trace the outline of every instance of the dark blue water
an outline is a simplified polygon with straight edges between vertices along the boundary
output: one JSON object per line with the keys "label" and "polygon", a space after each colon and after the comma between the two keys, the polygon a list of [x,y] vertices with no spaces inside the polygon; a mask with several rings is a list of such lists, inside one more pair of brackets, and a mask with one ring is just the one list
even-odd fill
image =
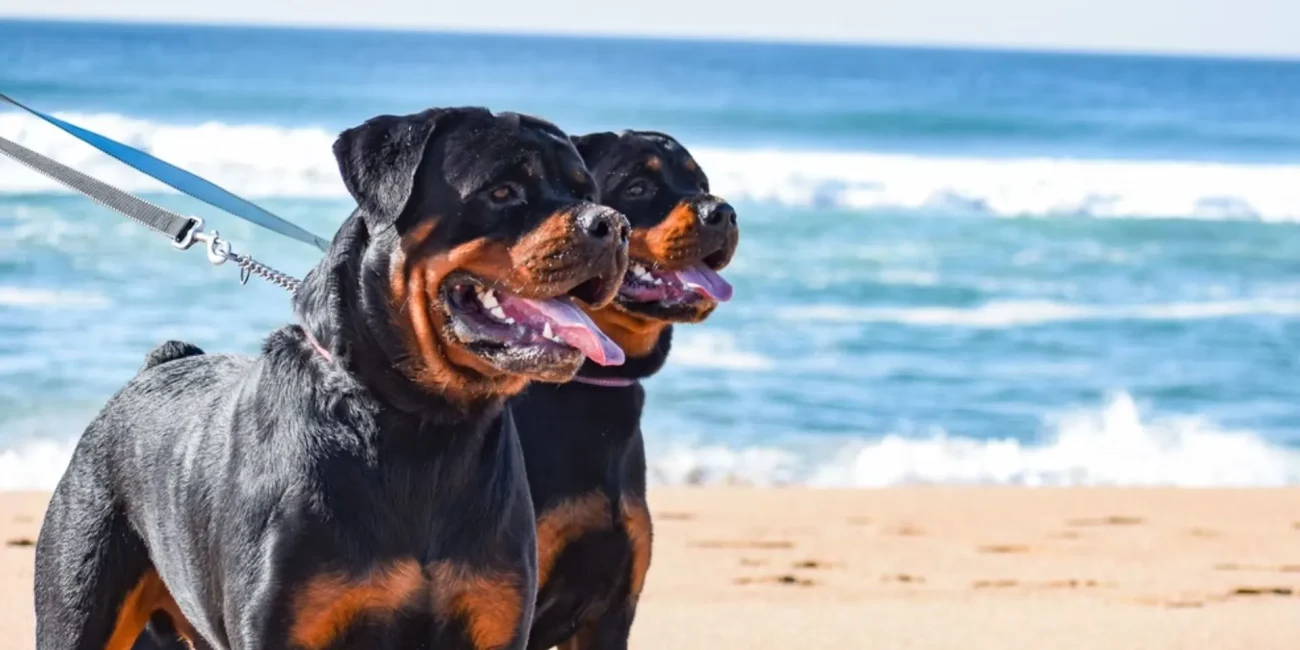
{"label": "dark blue water", "polygon": [[[1300,63],[724,43],[336,31],[0,22],[0,90],[185,166],[327,235],[350,210],[328,150],[334,133],[378,113],[412,112],[433,105],[476,104],[543,115],[571,132],[636,127],[671,131],[692,149],[719,191],[738,205],[744,230],[740,254],[727,273],[739,292],[708,324],[682,329],[671,367],[651,382],[647,430],[655,477],[662,481],[741,480],[867,485],[910,481],[1056,483],[1277,484],[1300,480],[1300,151]],[[254,351],[266,331],[290,319],[286,297],[268,285],[238,286],[232,269],[210,269],[198,254],[176,254],[137,227],[10,164],[0,167],[0,485],[50,485],[66,460],[67,446],[106,397],[134,372],[147,349],[164,338],[185,338],[213,350]],[[315,252],[178,198],[54,130],[11,112],[0,112],[0,133],[128,189],[207,217],[244,249],[299,275],[312,265]]]}
{"label": "dark blue water", "polygon": [[1088,154],[1193,158],[1292,159],[1300,150],[1300,65],[1294,62],[1086,56],[916,49],[374,32],[4,22],[0,24],[0,81],[9,91],[51,109],[120,113],[144,119],[346,127],[379,112],[410,112],[441,103],[504,106],[549,116],[579,131],[647,122],[713,144],[812,145],[831,148],[986,153]]}

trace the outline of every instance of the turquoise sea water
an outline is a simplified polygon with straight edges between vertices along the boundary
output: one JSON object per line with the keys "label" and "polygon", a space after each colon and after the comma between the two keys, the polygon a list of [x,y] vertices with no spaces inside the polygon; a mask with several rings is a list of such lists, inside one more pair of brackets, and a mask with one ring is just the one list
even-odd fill
{"label": "turquoise sea water", "polygon": [[[654,479],[664,482],[737,480],[867,486],[911,482],[1080,483],[1207,485],[1300,483],[1300,63],[897,49],[360,32],[0,22],[0,90],[194,171],[328,236],[350,209],[328,149],[335,133],[374,114],[461,103],[537,113],[571,131],[651,127],[677,134],[740,212],[741,252],[726,273],[738,295],[705,325],[680,329],[670,367],[651,381],[646,425]],[[0,487],[51,486],[84,424],[160,340],[180,337],[212,350],[254,352],[263,334],[291,318],[285,293],[264,284],[237,285],[233,269],[209,267],[198,253],[177,254],[146,231],[9,163],[0,161]],[[241,249],[299,275],[315,262],[314,251],[180,198],[55,130],[14,112],[0,112],[0,134],[158,202],[205,216]]]}

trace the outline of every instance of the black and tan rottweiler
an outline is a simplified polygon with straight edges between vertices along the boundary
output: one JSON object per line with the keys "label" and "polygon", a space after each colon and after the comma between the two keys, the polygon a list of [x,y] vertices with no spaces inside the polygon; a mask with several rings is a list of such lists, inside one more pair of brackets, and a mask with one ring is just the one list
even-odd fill
{"label": "black and tan rottweiler", "polygon": [[125,650],[150,619],[200,646],[242,650],[523,649],[536,602],[535,523],[517,436],[505,401],[532,380],[567,381],[586,359],[617,364],[623,356],[576,305],[603,306],[613,298],[626,269],[628,224],[615,210],[593,203],[597,187],[567,135],[544,120],[471,107],[376,118],[342,133],[334,148],[343,178],[359,207],[342,225],[324,259],[310,273],[292,301],[300,323],[272,332],[256,358],[204,353],[184,343],[163,344],[87,428],[49,506],[37,547],[35,590],[38,650]]}
{"label": "black and tan rottweiler", "polygon": [[632,224],[629,270],[612,305],[589,310],[593,320],[626,352],[627,362],[616,368],[587,363],[572,382],[557,385],[535,383],[510,402],[520,432],[534,505],[538,516],[539,596],[529,649],[540,650],[557,646],[565,650],[624,649],[650,562],[652,529],[645,499],[646,469],[640,422],[645,394],[638,381],[659,371],[669,351],[673,323],[701,322],[723,301],[731,299],[732,287],[717,273],[729,263],[737,247],[739,232],[733,207],[711,194],[707,177],[683,146],[664,133],[634,132],[594,134],[573,139],[601,188],[602,202],[624,213]]}

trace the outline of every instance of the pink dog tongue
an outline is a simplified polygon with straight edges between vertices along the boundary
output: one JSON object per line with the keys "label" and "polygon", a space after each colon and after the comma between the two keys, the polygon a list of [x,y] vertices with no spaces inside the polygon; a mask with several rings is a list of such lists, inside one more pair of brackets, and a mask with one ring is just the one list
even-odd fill
{"label": "pink dog tongue", "polygon": [[555,336],[571,346],[583,352],[589,358],[602,366],[621,365],[625,359],[624,351],[613,341],[603,333],[583,311],[567,300],[552,299],[541,301],[526,299],[519,299],[534,309],[544,318],[550,321]]}
{"label": "pink dog tongue", "polygon": [[678,272],[678,279],[689,289],[694,289],[719,302],[725,302],[731,300],[733,293],[733,287],[715,271],[702,264],[697,264],[688,269]]}

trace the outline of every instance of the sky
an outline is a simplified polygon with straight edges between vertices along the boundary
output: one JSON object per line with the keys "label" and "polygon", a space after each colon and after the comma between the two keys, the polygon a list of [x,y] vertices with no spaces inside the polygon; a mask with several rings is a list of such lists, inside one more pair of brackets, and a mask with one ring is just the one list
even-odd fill
{"label": "sky", "polygon": [[1300,0],[599,0],[213,0],[0,0],[0,16],[320,26],[699,38],[926,45],[1187,54],[1300,57]]}

